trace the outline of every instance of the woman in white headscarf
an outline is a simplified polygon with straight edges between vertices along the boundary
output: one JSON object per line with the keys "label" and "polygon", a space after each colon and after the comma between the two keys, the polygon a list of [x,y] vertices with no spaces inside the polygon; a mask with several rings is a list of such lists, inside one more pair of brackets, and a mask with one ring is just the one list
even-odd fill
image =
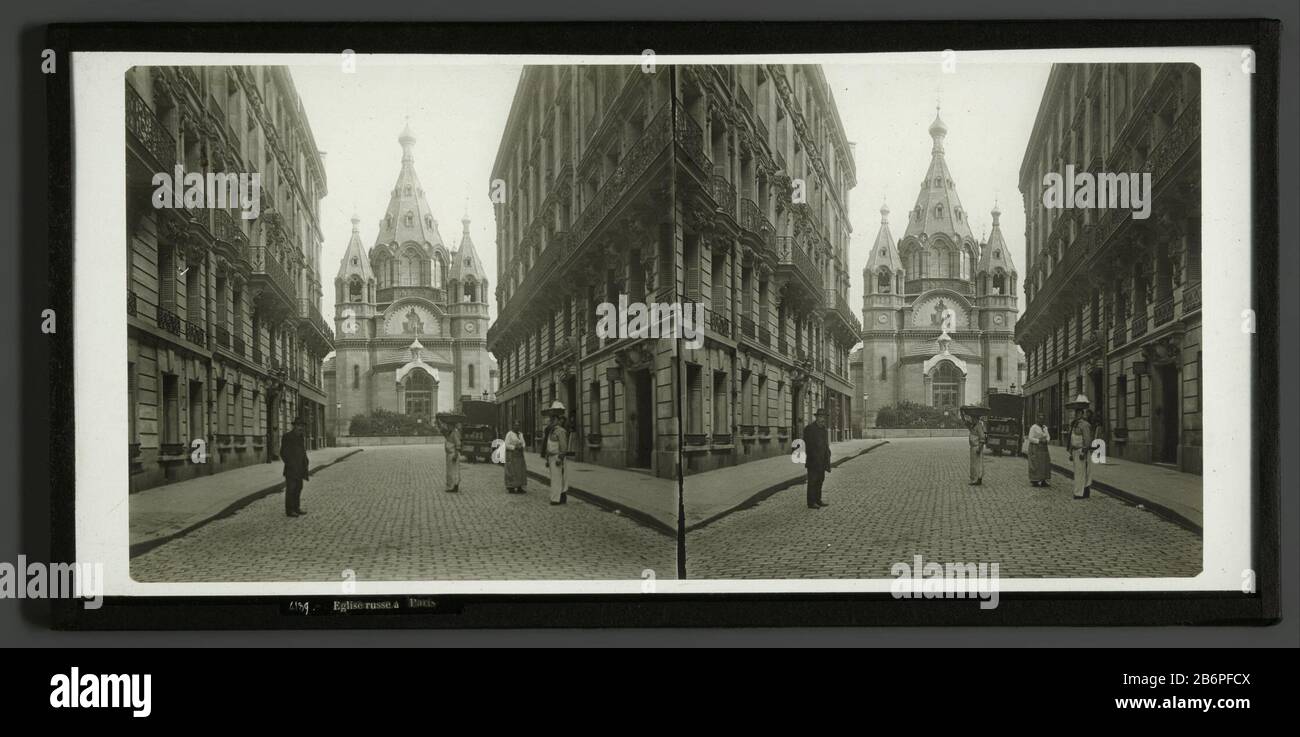
{"label": "woman in white headscarf", "polygon": [[1051,438],[1041,410],[1036,416],[1036,421],[1029,429],[1027,436],[1028,448],[1028,466],[1029,480],[1032,486],[1047,487],[1051,477],[1051,469],[1049,453],[1049,446]]}
{"label": "woman in white headscarf", "polygon": [[504,439],[505,453],[505,484],[508,494],[526,494],[527,474],[524,451],[525,445],[520,421],[516,419],[512,424]]}

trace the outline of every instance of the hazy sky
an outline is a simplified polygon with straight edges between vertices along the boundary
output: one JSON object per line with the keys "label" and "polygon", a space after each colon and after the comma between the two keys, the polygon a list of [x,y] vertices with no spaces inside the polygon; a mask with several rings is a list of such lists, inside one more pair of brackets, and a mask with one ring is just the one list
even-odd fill
{"label": "hazy sky", "polygon": [[[854,230],[850,248],[850,305],[860,308],[863,291],[862,272],[880,226],[880,206],[886,197],[890,210],[890,230],[897,243],[906,228],[907,212],[915,205],[931,156],[932,140],[927,130],[935,118],[937,101],[947,130],[944,155],[962,205],[969,214],[972,233],[981,239],[991,227],[995,197],[1001,211],[1000,227],[1018,273],[1018,280],[1023,280],[1025,260],[1025,217],[1017,176],[1051,65],[998,64],[994,65],[957,64],[954,73],[943,73],[940,64],[916,64],[826,65],[825,69],[848,139],[856,144],[857,186],[850,192],[850,220]],[[1023,291],[1017,283],[1018,307],[1025,310]]]}
{"label": "hazy sky", "polygon": [[[359,217],[362,242],[368,250],[374,243],[401,165],[401,148],[397,140],[408,117],[415,138],[415,167],[444,242],[453,250],[461,243],[462,217],[468,206],[473,241],[495,291],[496,253],[494,213],[487,195],[492,167],[520,72],[519,66],[368,66],[364,57],[358,57],[357,72],[343,75],[338,66],[290,67],[319,149],[323,151],[328,193],[321,201],[323,310],[328,319],[334,316],[334,280],[350,237],[353,209]],[[495,318],[495,299],[492,295],[492,313]]]}
{"label": "hazy sky", "polygon": [[[408,116],[416,139],[416,167],[444,241],[453,249],[460,241],[462,215],[468,206],[472,236],[495,291],[496,259],[495,226],[486,188],[520,72],[519,66],[368,66],[361,56],[355,74],[343,74],[337,66],[291,68],[318,146],[324,155],[329,194],[322,200],[324,311],[333,317],[333,280],[349,238],[353,211],[360,217],[363,244],[372,246],[400,167],[399,135]],[[1046,65],[957,65],[955,73],[944,74],[939,64],[885,64],[826,65],[825,69],[849,140],[856,143],[857,185],[850,195],[850,218],[854,230],[850,248],[851,306],[861,306],[862,270],[879,227],[881,201],[886,196],[891,210],[891,233],[900,238],[930,159],[931,141],[928,132],[938,100],[948,131],[945,146],[947,162],[974,233],[980,237],[989,229],[995,197],[1000,205],[1002,230],[1020,276],[1024,274],[1024,214],[1018,187],[1018,170],[1050,68]]]}

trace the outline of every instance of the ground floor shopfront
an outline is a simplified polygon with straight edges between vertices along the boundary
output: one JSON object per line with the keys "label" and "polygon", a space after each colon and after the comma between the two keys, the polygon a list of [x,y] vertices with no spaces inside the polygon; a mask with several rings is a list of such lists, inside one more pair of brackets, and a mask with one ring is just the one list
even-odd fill
{"label": "ground floor shopfront", "polygon": [[130,487],[133,492],[248,465],[278,461],[280,439],[299,415],[307,420],[307,448],[323,447],[326,435],[325,396],[322,389],[311,384],[305,375],[295,381],[284,373],[220,349],[209,349],[197,343],[190,345],[147,329],[131,328],[128,340],[128,375]]}
{"label": "ground floor shopfront", "polygon": [[1065,444],[1065,432],[1074,414],[1064,406],[1081,394],[1088,396],[1094,416],[1094,435],[1105,443],[1108,455],[1139,462],[1162,464],[1190,473],[1202,474],[1202,349],[1199,319],[1193,323],[1173,323],[1106,351],[1098,344],[1029,382],[1026,388],[1026,412],[1030,422],[1042,414],[1056,443]]}
{"label": "ground floor shopfront", "polygon": [[558,401],[565,405],[565,424],[571,435],[570,449],[576,460],[609,467],[642,470],[663,478],[675,478],[678,446],[674,370],[676,363],[674,341],[666,339],[603,340],[591,334],[584,338],[582,358],[578,359],[576,345],[563,346],[554,359],[500,389],[496,395],[500,424],[504,431],[518,421],[531,449],[539,449],[549,418],[546,411]]}

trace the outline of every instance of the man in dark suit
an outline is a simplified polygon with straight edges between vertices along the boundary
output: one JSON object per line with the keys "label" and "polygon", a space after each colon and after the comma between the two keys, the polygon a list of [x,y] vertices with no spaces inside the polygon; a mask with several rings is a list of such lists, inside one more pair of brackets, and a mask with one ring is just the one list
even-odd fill
{"label": "man in dark suit", "polygon": [[807,506],[811,509],[818,509],[828,506],[828,503],[822,500],[822,487],[826,474],[831,471],[831,456],[826,425],[827,410],[820,408],[815,413],[815,421],[805,427],[803,433],[806,457],[805,464],[807,472]]}
{"label": "man in dark suit", "polygon": [[286,480],[285,505],[285,514],[290,517],[297,517],[306,514],[300,507],[300,499],[304,481],[309,478],[308,461],[306,449],[305,429],[307,425],[306,419],[300,416],[294,421],[292,430],[286,433],[282,438],[280,453],[284,466],[283,474]]}

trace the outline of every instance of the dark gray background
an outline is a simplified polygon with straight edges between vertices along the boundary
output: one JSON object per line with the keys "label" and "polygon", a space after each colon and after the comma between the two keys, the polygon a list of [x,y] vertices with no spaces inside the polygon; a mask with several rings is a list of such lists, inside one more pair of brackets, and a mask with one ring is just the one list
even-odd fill
{"label": "dark gray background", "polygon": [[[0,169],[3,173],[0,225],[6,235],[0,245],[0,333],[7,343],[0,351],[0,560],[14,562],[19,554],[45,559],[48,548],[48,490],[24,481],[24,463],[44,465],[46,386],[19,371],[24,360],[38,366],[48,342],[64,338],[40,333],[40,311],[47,305],[41,288],[21,290],[25,251],[46,248],[46,169],[27,141],[39,141],[45,127],[45,84],[39,68],[45,24],[61,22],[313,20],[326,21],[715,20],[949,20],[1081,18],[1177,19],[1216,17],[1282,19],[1280,141],[1281,305],[1256,305],[1259,321],[1277,320],[1283,376],[1280,393],[1283,450],[1297,448],[1296,334],[1297,315],[1297,215],[1300,211],[1297,183],[1297,45],[1300,11],[1294,0],[1179,1],[1099,0],[1091,3],[1050,6],[1038,0],[985,0],[865,5],[859,0],[729,0],[725,1],[671,0],[620,5],[603,0],[566,0],[562,8],[543,9],[530,0],[463,3],[452,9],[423,8],[407,0],[370,0],[363,6],[341,0],[227,0],[221,3],[171,2],[119,2],[108,6],[100,0],[47,0],[31,4],[8,3],[1,22],[10,65],[4,72],[0,114]],[[0,646],[318,645],[522,645],[705,644],[716,645],[993,645],[1296,646],[1300,641],[1297,619],[1297,453],[1284,452],[1281,461],[1282,514],[1281,601],[1285,621],[1274,627],[1118,629],[1011,628],[610,631],[473,631],[111,632],[74,633],[48,631],[37,616],[41,603],[0,600]],[[79,330],[94,330],[84,317]]]}

